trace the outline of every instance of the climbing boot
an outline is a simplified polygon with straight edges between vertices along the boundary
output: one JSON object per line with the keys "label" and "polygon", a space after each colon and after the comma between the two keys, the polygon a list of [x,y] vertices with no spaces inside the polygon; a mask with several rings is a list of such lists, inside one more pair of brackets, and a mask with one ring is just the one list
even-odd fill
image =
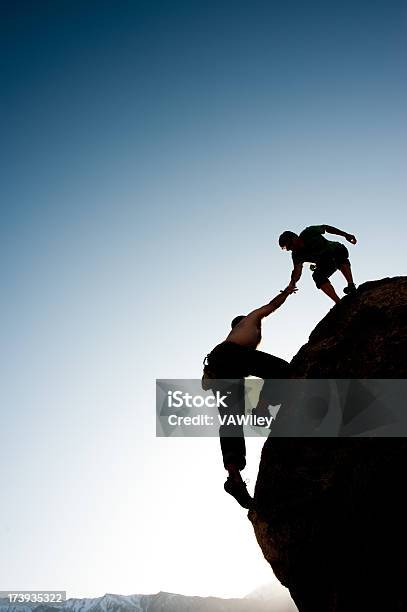
{"label": "climbing boot", "polygon": [[247,490],[246,484],[242,481],[238,482],[229,476],[226,481],[224,485],[224,490],[236,499],[237,502],[243,507],[247,509],[252,508],[253,504],[253,499],[250,495]]}
{"label": "climbing boot", "polygon": [[356,292],[356,287],[354,283],[349,284],[346,288],[344,288],[343,292],[348,295],[349,294]]}

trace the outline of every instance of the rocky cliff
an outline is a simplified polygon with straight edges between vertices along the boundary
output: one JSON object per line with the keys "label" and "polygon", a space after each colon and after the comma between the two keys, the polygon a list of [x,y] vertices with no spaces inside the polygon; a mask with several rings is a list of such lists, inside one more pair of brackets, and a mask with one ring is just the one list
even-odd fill
{"label": "rocky cliff", "polygon": [[[348,438],[342,427],[337,437],[280,437],[271,435],[264,445],[255,492],[255,508],[249,514],[259,544],[266,559],[281,582],[289,589],[300,612],[407,611],[407,591],[404,585],[407,568],[407,502],[405,496],[407,457],[407,437],[379,437],[356,431]],[[407,370],[407,278],[392,278],[366,283],[332,309],[318,325],[292,362],[295,378],[352,379],[394,379],[394,401],[404,408],[405,381]],[[361,381],[338,381],[339,387],[346,387],[352,409],[358,413],[358,404],[367,393],[350,393],[354,385],[364,386]],[[289,412],[289,418],[294,420],[299,418],[298,408]],[[281,419],[287,418],[283,405]],[[371,397],[363,400],[371,405]]]}

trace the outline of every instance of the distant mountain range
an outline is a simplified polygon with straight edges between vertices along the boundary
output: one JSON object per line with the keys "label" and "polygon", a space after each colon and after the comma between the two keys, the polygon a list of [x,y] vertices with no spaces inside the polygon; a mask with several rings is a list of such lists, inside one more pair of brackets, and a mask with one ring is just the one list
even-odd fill
{"label": "distant mountain range", "polygon": [[288,598],[277,597],[269,599],[266,593],[260,590],[242,599],[225,599],[214,597],[204,597],[186,596],[163,592],[151,595],[121,595],[109,594],[96,598],[85,598],[79,599],[71,598],[62,603],[43,604],[33,603],[11,603],[6,599],[0,599],[0,612],[296,612],[296,608]]}

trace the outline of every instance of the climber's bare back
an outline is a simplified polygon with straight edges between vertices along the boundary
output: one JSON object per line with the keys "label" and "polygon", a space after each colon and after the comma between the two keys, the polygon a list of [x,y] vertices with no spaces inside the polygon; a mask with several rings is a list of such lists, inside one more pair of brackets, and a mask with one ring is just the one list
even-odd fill
{"label": "climber's bare back", "polygon": [[256,349],[261,340],[261,323],[257,317],[253,317],[249,314],[233,328],[225,340],[244,346]]}

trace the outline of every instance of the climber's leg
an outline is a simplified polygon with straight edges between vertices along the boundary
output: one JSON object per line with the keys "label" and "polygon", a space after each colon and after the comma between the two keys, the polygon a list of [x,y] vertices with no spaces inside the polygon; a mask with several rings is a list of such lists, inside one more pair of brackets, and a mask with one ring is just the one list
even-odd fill
{"label": "climber's leg", "polygon": [[347,287],[345,287],[344,292],[346,294],[353,293],[356,289],[352,273],[351,266],[349,259],[349,253],[347,248],[342,244],[338,244],[338,245],[334,253],[334,255],[337,267],[341,272],[345,278],[347,282]]}
{"label": "climber's leg", "polygon": [[319,288],[329,297],[336,303],[340,302],[340,299],[332,285],[329,280],[326,280]]}
{"label": "climber's leg", "polygon": [[222,396],[226,395],[226,407],[219,406],[219,415],[226,418],[231,417],[231,423],[225,422],[219,429],[220,444],[222,453],[224,466],[228,473],[228,477],[224,485],[225,491],[231,495],[245,508],[251,508],[253,501],[239,472],[246,467],[246,449],[243,426],[233,422],[233,417],[245,414],[245,390],[244,377],[246,376],[247,348],[226,341],[217,346],[208,357],[208,364],[217,377],[213,381],[212,392],[220,391]]}
{"label": "climber's leg", "polygon": [[282,359],[258,350],[253,350],[250,356],[248,368],[250,374],[264,379],[264,383],[262,387],[257,405],[253,412],[257,416],[262,416],[266,417],[270,416],[269,409],[269,405],[276,405],[282,403],[286,394],[287,386],[286,380],[290,375],[290,364]]}
{"label": "climber's leg", "polygon": [[332,254],[328,254],[320,258],[312,275],[312,276],[317,288],[321,290],[337,304],[340,300],[340,299],[331,283],[330,284],[329,278],[338,268],[337,262]]}
{"label": "climber's leg", "polygon": [[354,283],[350,262],[348,261],[341,264],[340,268],[339,268],[348,283],[348,285],[354,284]]}
{"label": "climber's leg", "polygon": [[[245,394],[244,379],[224,382],[218,381],[217,389],[225,398],[226,407],[219,406],[219,413],[222,418],[226,419],[224,424],[219,427],[220,444],[223,458],[224,468],[229,471],[230,476],[236,478],[236,472],[244,469],[246,465],[246,450],[244,437],[243,426],[235,423],[233,418],[245,414]],[[231,472],[229,466],[236,466],[236,471],[233,467]],[[226,420],[231,416],[231,424]]]}
{"label": "climber's leg", "polygon": [[[230,342],[223,342],[214,349],[208,356],[208,364],[213,372],[217,374],[213,382],[212,389],[214,394],[218,391],[222,396],[226,396],[226,407],[219,407],[220,416],[226,418],[244,413],[245,409],[244,398],[244,379],[245,373],[244,364],[246,353],[245,348]],[[243,427],[238,425],[229,424],[220,425],[220,442],[224,465],[226,470],[231,465],[236,466],[237,470],[243,470],[246,464],[246,454]],[[232,477],[236,475],[236,471],[232,470]]]}
{"label": "climber's leg", "polygon": [[345,294],[350,294],[355,292],[356,290],[356,286],[354,282],[350,263],[351,262],[347,261],[340,266],[340,270],[349,284],[343,290]]}
{"label": "climber's leg", "polygon": [[248,374],[265,379],[272,378],[285,378],[289,377],[290,365],[287,361],[273,355],[258,350],[252,349],[248,357],[248,362],[247,366],[248,370]]}
{"label": "climber's leg", "polygon": [[[228,473],[228,477],[224,485],[224,490],[235,498],[241,506],[247,509],[251,507],[253,501],[247,490],[246,486],[240,473],[246,467],[246,448],[244,436],[243,426],[235,423],[230,424],[226,422],[220,426],[219,431],[221,449],[223,457],[224,466]],[[219,412],[221,417],[234,417],[245,414],[245,392],[244,379],[232,381],[229,386],[223,386],[223,391],[222,395],[227,395],[225,401],[227,408],[219,407]]]}

